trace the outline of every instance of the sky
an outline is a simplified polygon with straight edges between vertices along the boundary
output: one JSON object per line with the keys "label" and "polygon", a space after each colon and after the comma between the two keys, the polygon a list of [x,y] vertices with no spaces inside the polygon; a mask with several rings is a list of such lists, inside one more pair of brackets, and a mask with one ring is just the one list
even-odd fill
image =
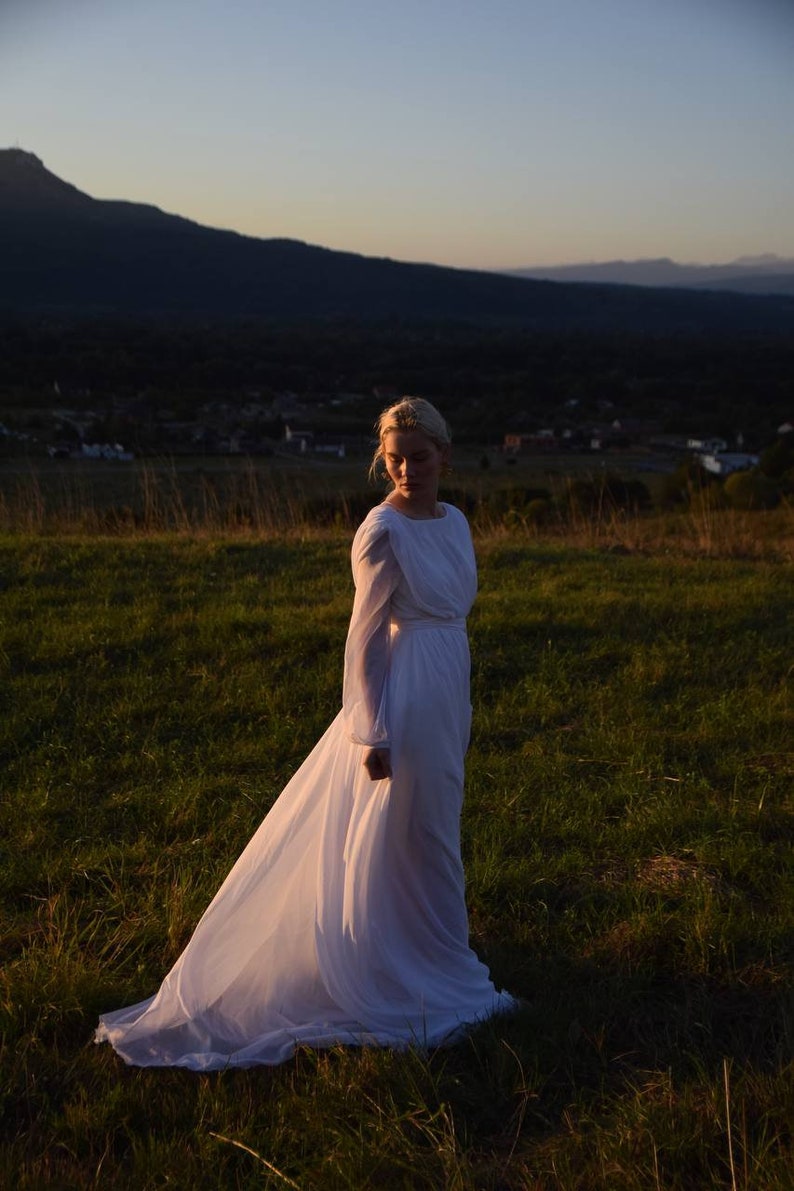
{"label": "sky", "polygon": [[366,255],[484,269],[666,256],[681,262],[720,263],[768,252],[794,258],[794,0],[0,0],[0,148],[17,146],[36,154],[53,173],[95,197],[147,202],[202,223],[260,237],[286,237]]}

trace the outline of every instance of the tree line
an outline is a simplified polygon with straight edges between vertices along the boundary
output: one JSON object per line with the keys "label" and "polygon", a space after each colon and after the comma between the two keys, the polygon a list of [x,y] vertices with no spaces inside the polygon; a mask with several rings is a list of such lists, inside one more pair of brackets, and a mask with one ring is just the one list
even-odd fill
{"label": "tree line", "polygon": [[622,416],[656,419],[663,434],[712,433],[733,441],[740,431],[748,447],[769,443],[780,423],[794,418],[794,339],[786,335],[657,335],[537,331],[530,328],[389,320],[370,325],[346,320],[286,323],[256,320],[74,319],[49,317],[31,319],[9,318],[0,321],[0,401],[4,407],[30,405],[59,399],[74,405],[133,395],[188,416],[200,402],[212,397],[244,401],[253,392],[264,397],[287,390],[308,402],[357,394],[362,398],[354,415],[342,399],[339,417],[369,423],[390,394],[419,393],[437,402],[453,422],[457,437],[483,442],[514,424],[607,416],[611,408]]}

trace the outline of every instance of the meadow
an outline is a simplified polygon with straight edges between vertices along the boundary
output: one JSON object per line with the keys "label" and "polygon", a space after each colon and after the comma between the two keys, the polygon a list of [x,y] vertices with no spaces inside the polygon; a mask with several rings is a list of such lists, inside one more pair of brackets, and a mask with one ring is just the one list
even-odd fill
{"label": "meadow", "polygon": [[1,764],[0,1185],[17,1188],[384,1188],[510,1191],[794,1187],[794,796],[791,511],[740,516],[723,509],[667,517],[586,519],[541,532],[514,518],[477,529],[481,590],[471,621],[474,717],[463,831],[473,943],[500,984],[526,1000],[519,1013],[476,1029],[453,1047],[431,1053],[364,1050],[303,1051],[282,1067],[215,1074],[130,1069],[92,1037],[98,1013],[152,994],[245,841],[339,707],[343,645],[351,597],[348,524],[278,526],[217,519],[157,530],[152,522],[94,523],[78,502],[53,521],[6,526],[0,538],[0,752]]}

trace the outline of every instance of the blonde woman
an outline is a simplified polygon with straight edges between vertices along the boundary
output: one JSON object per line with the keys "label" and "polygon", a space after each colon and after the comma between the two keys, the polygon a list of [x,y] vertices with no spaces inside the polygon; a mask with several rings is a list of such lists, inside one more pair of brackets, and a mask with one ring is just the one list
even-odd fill
{"label": "blonde woman", "polygon": [[199,922],[192,938],[154,998],[102,1016],[96,1038],[109,1041],[128,1064],[178,1066],[199,1070],[281,1063],[300,1045],[436,1046],[457,1037],[466,1026],[516,1005],[512,997],[495,989],[488,971],[469,946],[459,828],[470,721],[468,644],[465,621],[476,592],[476,568],[468,525],[461,511],[438,500],[439,480],[450,459],[450,432],[440,412],[423,398],[404,398],[381,414],[373,470],[386,472],[391,489],[356,531],[352,551],[355,598],[346,646],[342,710],[281,794]]}

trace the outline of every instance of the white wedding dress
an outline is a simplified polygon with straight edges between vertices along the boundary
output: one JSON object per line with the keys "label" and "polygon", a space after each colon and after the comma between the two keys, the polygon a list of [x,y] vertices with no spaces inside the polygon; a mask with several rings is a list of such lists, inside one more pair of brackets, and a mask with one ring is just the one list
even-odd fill
{"label": "white wedding dress", "polygon": [[[454,1037],[464,1026],[516,1005],[512,997],[495,990],[487,969],[469,947],[459,826],[463,789],[463,766],[470,728],[469,653],[464,621],[476,592],[476,569],[467,521],[456,508],[444,504],[444,517],[414,521],[384,503],[372,510],[355,535],[352,557],[356,593],[346,648],[342,710],[276,801],[201,919],[192,938],[153,999],[101,1016],[96,1041],[108,1040],[127,1063],[143,1066],[178,1066],[199,1070],[281,1063],[300,1045],[373,1044],[395,1047],[437,1045]],[[394,776],[373,783],[362,764],[364,746],[389,745]]]}

